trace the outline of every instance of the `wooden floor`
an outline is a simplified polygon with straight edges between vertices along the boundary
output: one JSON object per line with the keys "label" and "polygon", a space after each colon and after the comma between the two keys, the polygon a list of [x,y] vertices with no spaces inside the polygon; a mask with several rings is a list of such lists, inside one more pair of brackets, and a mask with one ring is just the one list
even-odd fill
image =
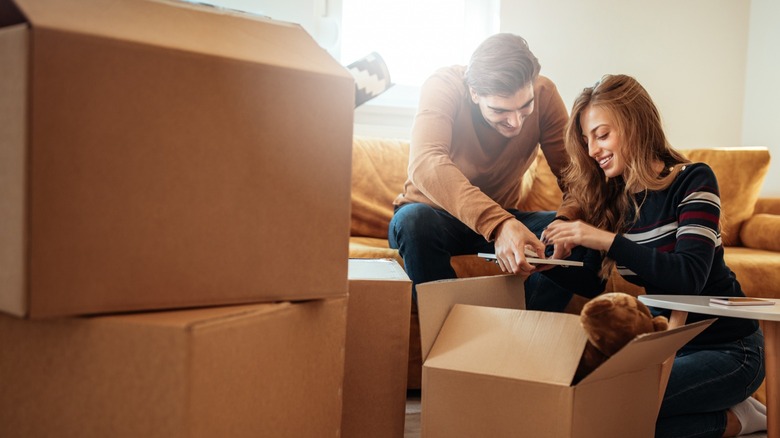
{"label": "wooden floor", "polygon": [[[419,438],[421,431],[420,423],[421,405],[420,395],[419,391],[409,391],[407,395],[406,413],[404,438]],[[746,436],[750,438],[765,438],[767,437],[766,433],[757,433]]]}

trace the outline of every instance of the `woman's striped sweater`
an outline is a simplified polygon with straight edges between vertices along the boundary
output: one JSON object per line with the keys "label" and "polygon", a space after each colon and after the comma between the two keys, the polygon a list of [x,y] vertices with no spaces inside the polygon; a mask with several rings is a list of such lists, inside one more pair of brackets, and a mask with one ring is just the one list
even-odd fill
{"label": "woman's striped sweater", "polygon": [[[626,280],[644,287],[648,294],[669,294],[723,296],[745,296],[734,274],[725,263],[719,225],[721,214],[719,191],[716,177],[710,167],[704,163],[688,164],[681,170],[671,185],[664,190],[638,193],[636,200],[641,207],[639,215],[626,232],[617,236],[607,254],[616,261],[618,271]],[[729,318],[720,318],[716,323],[695,339],[695,343],[706,344],[733,341],[756,331],[757,323],[752,320]],[[712,317],[707,315],[689,314],[688,323]]]}

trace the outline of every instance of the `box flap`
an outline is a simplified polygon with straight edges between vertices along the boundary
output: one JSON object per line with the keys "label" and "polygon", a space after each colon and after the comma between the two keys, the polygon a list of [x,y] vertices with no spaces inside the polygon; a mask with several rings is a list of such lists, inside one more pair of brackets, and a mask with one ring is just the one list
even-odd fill
{"label": "box flap", "polygon": [[478,277],[450,280],[444,280],[419,284],[416,287],[418,298],[418,310],[420,325],[422,359],[425,360],[451,308],[456,304],[466,304],[491,307],[519,309],[525,309],[524,281],[521,277],[513,275],[501,275],[497,276]]}
{"label": "box flap", "polygon": [[409,277],[403,269],[395,260],[389,259],[349,259],[348,264],[348,280],[387,280],[410,281]]}
{"label": "box flap", "polygon": [[581,381],[585,383],[612,377],[619,374],[641,370],[649,365],[660,364],[709,326],[716,319],[710,319],[668,330],[641,335],[637,337]]}
{"label": "box flap", "polygon": [[250,14],[240,14],[211,7],[180,3],[140,0],[16,0],[17,5],[33,25],[33,29],[40,28],[65,32],[98,36],[119,41],[127,41],[154,46],[159,46],[191,52],[325,74],[342,76],[346,79],[354,81],[350,73],[314,41],[301,26],[263,18]]}
{"label": "box flap", "polygon": [[558,313],[495,308],[456,304],[452,309],[428,355],[424,366],[526,381],[548,383],[569,386],[585,346],[586,336],[577,315]]}

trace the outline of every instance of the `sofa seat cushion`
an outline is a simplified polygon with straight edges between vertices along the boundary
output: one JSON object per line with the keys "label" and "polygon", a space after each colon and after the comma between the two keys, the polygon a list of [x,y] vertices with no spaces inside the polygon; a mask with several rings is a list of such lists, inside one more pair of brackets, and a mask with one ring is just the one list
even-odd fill
{"label": "sofa seat cushion", "polygon": [[780,253],[771,251],[746,248],[742,247],[725,247],[725,262],[735,274],[745,294],[749,296],[769,298],[780,298]]}
{"label": "sofa seat cushion", "polygon": [[403,261],[397,250],[389,248],[388,241],[385,239],[366,237],[350,237],[349,242],[349,258],[366,259],[384,258],[389,259],[395,259],[403,268]]}

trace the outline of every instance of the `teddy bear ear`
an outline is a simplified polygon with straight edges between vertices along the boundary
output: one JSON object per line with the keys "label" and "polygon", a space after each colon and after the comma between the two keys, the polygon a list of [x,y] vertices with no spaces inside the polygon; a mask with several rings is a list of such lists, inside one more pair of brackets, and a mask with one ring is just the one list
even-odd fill
{"label": "teddy bear ear", "polygon": [[585,316],[594,315],[604,312],[614,307],[614,302],[610,299],[605,299],[599,296],[593,299],[592,299],[586,303],[581,311],[581,316]]}
{"label": "teddy bear ear", "polygon": [[653,321],[654,331],[663,331],[667,330],[669,326],[667,318],[661,315],[654,317],[652,321]]}

